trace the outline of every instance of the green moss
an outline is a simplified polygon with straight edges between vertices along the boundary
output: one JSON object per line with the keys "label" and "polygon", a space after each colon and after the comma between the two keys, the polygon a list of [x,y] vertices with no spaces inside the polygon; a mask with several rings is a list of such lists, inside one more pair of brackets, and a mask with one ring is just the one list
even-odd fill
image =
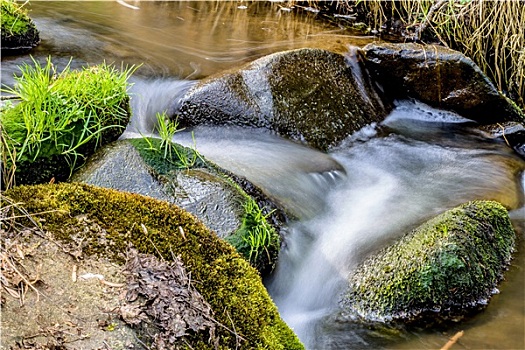
{"label": "green moss", "polygon": [[515,235],[505,208],[500,203],[479,201],[469,203],[448,211],[424,224],[397,242],[364,261],[350,278],[350,290],[344,303],[351,312],[366,319],[399,319],[411,321],[421,319],[430,313],[445,319],[463,315],[475,307],[486,304],[510,260],[514,245]]}
{"label": "green moss", "polygon": [[[91,253],[103,254],[118,262],[122,262],[124,252],[130,242],[141,252],[160,256],[169,261],[173,255],[180,256],[197,288],[214,310],[216,320],[245,339],[241,344],[241,348],[301,349],[302,345],[280,317],[276,308],[266,291],[257,272],[227,244],[219,239],[203,225],[188,213],[173,205],[138,195],[79,184],[60,184],[55,185],[21,186],[7,191],[6,195],[23,205],[30,213],[46,212],[36,217],[44,228],[52,232],[59,238],[66,241],[71,240],[77,233],[74,229],[79,223],[79,217],[84,216],[105,231],[105,244],[99,244],[100,232],[93,230],[83,232],[83,239]],[[224,327],[218,327],[221,349],[236,348],[236,336]],[[197,333],[190,339],[195,348],[211,348],[207,341],[208,334]]]}
{"label": "green moss", "polygon": [[68,65],[62,72],[57,72],[50,58],[43,67],[34,60],[34,66],[25,65],[21,67],[22,76],[14,78],[18,81],[14,88],[2,90],[16,96],[21,100],[18,104],[2,109],[1,119],[2,127],[2,135],[7,152],[15,156],[6,163],[6,168],[16,168],[15,176],[18,184],[30,184],[48,182],[53,176],[58,180],[66,180],[76,168],[84,162],[85,158],[102,145],[118,138],[129,121],[130,112],[127,80],[134,68],[120,72],[110,65],[103,64],[78,70],[70,70]]}
{"label": "green moss", "polygon": [[140,138],[130,139],[129,142],[135,147],[146,164],[156,171],[160,175],[165,175],[173,171],[192,168],[207,167],[206,163],[203,158],[196,150],[174,143],[170,142],[169,154],[163,154],[162,140],[155,138],[143,137],[145,138]]}
{"label": "green moss", "polygon": [[28,11],[24,8],[12,0],[0,0],[1,8],[0,18],[1,22],[1,30],[3,35],[19,35],[23,34],[29,30],[29,29],[35,27],[28,15]]}

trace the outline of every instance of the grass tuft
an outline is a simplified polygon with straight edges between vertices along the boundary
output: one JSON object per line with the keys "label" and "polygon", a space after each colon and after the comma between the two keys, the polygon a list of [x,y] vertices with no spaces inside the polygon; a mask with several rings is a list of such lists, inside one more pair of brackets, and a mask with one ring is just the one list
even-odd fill
{"label": "grass tuft", "polygon": [[[275,259],[276,252],[278,252],[280,244],[280,238],[274,227],[269,223],[267,219],[273,212],[265,214],[253,198],[247,195],[246,200],[243,206],[245,212],[242,220],[242,224],[236,233],[224,239],[234,246],[239,253],[253,266],[260,271],[265,269],[267,264],[271,265]],[[274,266],[268,266],[271,268]]]}
{"label": "grass tuft", "polygon": [[[61,72],[57,71],[50,58],[42,65],[33,59],[34,66],[26,64],[20,67],[21,75],[15,78],[17,84],[12,88],[7,87],[0,90],[13,95],[18,99],[18,103],[3,106],[1,110],[3,171],[13,173],[17,176],[23,176],[22,172],[36,162],[54,159],[67,163],[70,175],[77,166],[79,159],[83,160],[104,142],[112,141],[118,137],[128,123],[130,112],[127,80],[136,68],[132,67],[119,71],[112,66],[105,63],[95,66],[85,67],[81,70],[71,70],[69,63]],[[22,179],[21,183],[37,183],[42,179]]]}

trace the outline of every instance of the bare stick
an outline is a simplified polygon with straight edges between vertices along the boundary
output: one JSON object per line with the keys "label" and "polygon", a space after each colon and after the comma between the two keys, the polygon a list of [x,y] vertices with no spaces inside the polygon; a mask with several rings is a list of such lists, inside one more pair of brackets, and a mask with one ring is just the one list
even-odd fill
{"label": "bare stick", "polygon": [[448,350],[463,336],[464,332],[465,331],[459,331],[451,338],[450,339],[440,350]]}
{"label": "bare stick", "polygon": [[419,41],[421,39],[421,35],[431,21],[434,14],[434,12],[438,11],[448,0],[439,0],[431,6],[427,15],[425,19],[419,26],[416,30],[415,35],[415,39]]}

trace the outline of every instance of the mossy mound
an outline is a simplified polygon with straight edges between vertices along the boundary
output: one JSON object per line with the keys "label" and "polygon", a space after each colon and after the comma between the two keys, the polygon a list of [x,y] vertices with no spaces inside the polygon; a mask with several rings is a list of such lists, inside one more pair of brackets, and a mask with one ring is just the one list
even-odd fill
{"label": "mossy mound", "polygon": [[442,320],[455,320],[486,305],[498,284],[511,258],[511,254],[514,248],[515,235],[506,209],[498,203],[489,201],[477,201],[468,203],[444,213],[428,221],[392,245],[366,259],[349,278],[349,289],[342,303],[346,316],[369,321],[400,321],[407,323],[427,324]]}
{"label": "mossy mound", "polygon": [[21,67],[22,76],[15,78],[17,82],[15,88],[5,90],[15,96],[20,100],[16,105],[3,106],[1,116],[3,144],[7,155],[3,160],[2,166],[11,171],[15,169],[15,184],[33,184],[49,182],[53,177],[58,181],[66,180],[76,168],[83,164],[86,158],[102,145],[115,140],[121,135],[130,118],[130,111],[127,80],[134,68],[120,72],[110,65],[102,64],[77,70],[70,70],[68,66],[59,74],[49,58],[44,66],[34,61],[34,67],[27,65]]}
{"label": "mossy mound", "polygon": [[[227,350],[239,346],[244,348],[289,349],[303,349],[301,343],[280,317],[276,308],[266,291],[257,272],[227,244],[218,238],[190,214],[173,205],[138,195],[99,188],[83,184],[62,184],[55,185],[19,186],[8,191],[4,194],[22,205],[30,213],[41,213],[35,217],[44,229],[54,233],[57,239],[71,241],[71,228],[78,224],[79,218],[86,218],[106,231],[105,244],[100,244],[96,232],[86,231],[84,237],[85,251],[94,254],[101,254],[121,264],[124,259],[123,254],[130,243],[141,253],[151,254],[169,261],[178,255],[191,275],[193,284],[211,306],[216,320],[224,326],[217,329],[220,347]],[[194,348],[213,348],[208,342],[209,334],[195,333],[185,339]],[[182,342],[179,347],[187,347]],[[22,224],[25,219],[18,218]]]}
{"label": "mossy mound", "polygon": [[1,10],[0,14],[1,30],[1,49],[3,54],[18,54],[26,52],[37,46],[40,42],[39,33],[34,23],[30,18],[26,9],[19,5],[13,0],[0,0]]}

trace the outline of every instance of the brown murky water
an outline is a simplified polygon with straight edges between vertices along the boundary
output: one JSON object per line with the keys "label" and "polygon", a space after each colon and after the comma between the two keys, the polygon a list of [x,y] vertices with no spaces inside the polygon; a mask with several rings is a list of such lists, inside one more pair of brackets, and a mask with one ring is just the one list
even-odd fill
{"label": "brown murky water", "polygon": [[[314,12],[293,10],[289,11],[282,3],[262,1],[252,2],[197,1],[191,2],[130,1],[123,3],[112,1],[34,1],[28,6],[41,34],[42,44],[31,53],[35,60],[44,61],[50,54],[57,66],[65,65],[73,57],[71,65],[77,67],[87,63],[113,62],[118,65],[142,64],[136,75],[149,78],[198,79],[236,66],[274,52],[302,47],[317,47],[344,52],[349,44],[361,46],[375,40],[370,37],[365,37],[318,19]],[[444,345],[451,336],[461,329],[466,332],[453,349],[525,349],[525,264],[524,221],[518,221],[520,239],[516,256],[497,295],[491,301],[487,309],[470,320],[448,328],[387,335],[351,326],[345,327],[345,332],[327,330],[325,337],[334,339],[324,342],[327,348],[343,348],[436,349]],[[1,80],[3,84],[11,85],[18,65],[32,62],[29,55],[2,58]]]}
{"label": "brown murky water", "polygon": [[[30,54],[38,57],[50,55],[67,61],[71,55],[76,58],[74,63],[97,63],[103,61],[130,64],[142,64],[139,74],[151,76],[176,76],[183,79],[197,79],[241,64],[273,52],[303,47],[320,47],[345,51],[348,44],[364,45],[374,38],[359,36],[352,32],[316,19],[315,14],[307,11],[288,11],[280,5],[264,1],[248,2],[238,1],[128,1],[130,8],[113,1],[67,1],[63,2],[45,1],[35,1],[30,4],[31,13],[41,33],[42,44]],[[10,82],[12,64],[27,61],[27,57],[9,58],[3,57],[2,62],[2,80]]]}

